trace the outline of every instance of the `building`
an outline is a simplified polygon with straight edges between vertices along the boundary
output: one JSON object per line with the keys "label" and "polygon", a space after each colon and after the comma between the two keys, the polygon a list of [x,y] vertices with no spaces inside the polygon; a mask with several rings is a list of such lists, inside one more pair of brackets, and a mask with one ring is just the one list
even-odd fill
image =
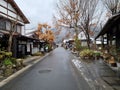
{"label": "building", "polygon": [[[39,43],[36,43],[32,49],[32,55],[33,53],[40,51],[43,49],[43,50],[45,52],[46,50],[45,48],[48,43],[47,41],[41,39],[40,41],[39,36],[36,34],[37,30],[34,30],[34,31],[25,34],[27,37],[29,37],[29,38],[39,39]],[[38,46],[40,46],[38,47]],[[36,45],[37,45],[37,46]],[[35,47],[36,46],[36,47]]]}
{"label": "building", "polygon": [[[26,55],[30,55],[34,52],[35,54],[35,50],[32,49],[35,47],[39,47],[39,45],[35,43],[39,43],[39,40],[38,39],[30,38],[26,36],[23,35],[25,25],[30,23],[29,21],[18,6],[14,0],[0,0],[0,48],[4,50],[6,50],[8,46],[8,41],[10,34],[11,31],[16,31],[13,33],[13,37],[12,50],[13,56],[18,58],[23,57]],[[11,27],[14,25],[14,28]]]}
{"label": "building", "polygon": [[[88,44],[87,43],[88,41],[83,31],[79,33],[78,36],[79,41],[80,39],[81,45],[82,46],[86,46],[87,48]],[[92,44],[92,40],[93,41],[91,37],[90,39],[90,44]]]}
{"label": "building", "polygon": [[21,34],[24,29],[24,25],[27,24],[29,24],[29,21],[28,20],[22,12],[18,6],[15,2],[14,0],[1,0],[0,3],[0,30],[1,28],[0,32],[1,30],[6,33],[8,32],[5,32],[10,30],[12,21],[16,21],[17,22],[16,27],[16,32]]}
{"label": "building", "polygon": [[[96,37],[96,39],[101,38],[102,45],[103,49],[107,50],[111,55],[117,55],[115,54],[120,53],[120,21],[119,23],[120,19],[120,13],[119,13],[115,15],[108,19],[108,20],[101,31],[100,32]],[[106,46],[104,43],[106,40]]]}

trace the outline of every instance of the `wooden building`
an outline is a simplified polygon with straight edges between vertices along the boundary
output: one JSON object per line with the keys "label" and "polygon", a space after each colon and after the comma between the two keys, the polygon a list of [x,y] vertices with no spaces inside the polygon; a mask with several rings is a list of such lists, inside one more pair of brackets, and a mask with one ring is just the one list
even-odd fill
{"label": "wooden building", "polygon": [[[25,29],[24,30],[25,24],[29,24],[30,23],[29,21],[20,9],[14,0],[0,0],[0,48],[4,49],[5,50],[7,49],[8,45],[8,41],[10,34],[11,27],[13,22],[15,22],[15,32],[13,36],[13,40],[12,49],[13,56],[18,58],[23,57],[26,55],[32,55],[30,54],[35,53],[35,50],[33,48],[39,47],[39,43],[40,43],[38,39],[36,39],[24,36],[23,33]],[[38,51],[37,49],[36,52]]]}
{"label": "wooden building", "polygon": [[[108,20],[103,28],[97,36],[96,39],[101,38],[102,45],[103,49],[106,49],[110,54],[114,55],[120,53],[120,13],[118,14],[117,14],[108,19]],[[106,45],[103,43],[106,42]]]}
{"label": "wooden building", "polygon": [[39,38],[37,34],[36,35],[37,30],[35,30],[33,31],[25,34],[25,35],[30,38],[35,38],[33,39],[39,40],[39,45],[39,47],[35,47],[37,44],[38,46],[38,44],[33,43],[33,47],[34,46],[32,49],[32,54],[36,52],[41,51],[41,49],[44,49],[45,52],[47,50],[45,48],[47,44],[48,46],[48,42],[44,40],[41,39],[41,41]]}

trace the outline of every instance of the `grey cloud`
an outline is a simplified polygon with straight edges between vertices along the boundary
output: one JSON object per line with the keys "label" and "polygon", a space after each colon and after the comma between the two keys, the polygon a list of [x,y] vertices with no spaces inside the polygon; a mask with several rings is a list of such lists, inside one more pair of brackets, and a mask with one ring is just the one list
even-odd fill
{"label": "grey cloud", "polygon": [[40,22],[44,23],[45,22],[49,22],[47,23],[51,22],[53,13],[55,6],[55,4],[57,0],[15,0],[18,5],[23,12],[29,20],[30,20],[31,24],[27,26],[29,28],[37,26],[38,23]]}

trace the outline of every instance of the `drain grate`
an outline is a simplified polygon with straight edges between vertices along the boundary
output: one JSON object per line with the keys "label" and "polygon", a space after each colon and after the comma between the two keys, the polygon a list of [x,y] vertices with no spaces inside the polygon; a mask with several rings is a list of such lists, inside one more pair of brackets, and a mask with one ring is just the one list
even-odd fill
{"label": "drain grate", "polygon": [[43,69],[39,70],[39,73],[48,73],[52,71],[51,69]]}

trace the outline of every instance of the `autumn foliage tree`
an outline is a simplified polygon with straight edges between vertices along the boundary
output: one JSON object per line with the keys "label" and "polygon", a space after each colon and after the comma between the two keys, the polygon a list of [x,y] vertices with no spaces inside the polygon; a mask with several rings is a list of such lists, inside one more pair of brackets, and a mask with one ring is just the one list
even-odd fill
{"label": "autumn foliage tree", "polygon": [[[51,26],[50,26],[47,24],[38,24],[38,28],[36,32],[35,33],[40,40],[42,40],[46,41],[50,44],[52,44],[53,43],[55,38],[54,35],[53,31],[51,31]],[[42,31],[43,29],[44,31],[45,32]]]}

